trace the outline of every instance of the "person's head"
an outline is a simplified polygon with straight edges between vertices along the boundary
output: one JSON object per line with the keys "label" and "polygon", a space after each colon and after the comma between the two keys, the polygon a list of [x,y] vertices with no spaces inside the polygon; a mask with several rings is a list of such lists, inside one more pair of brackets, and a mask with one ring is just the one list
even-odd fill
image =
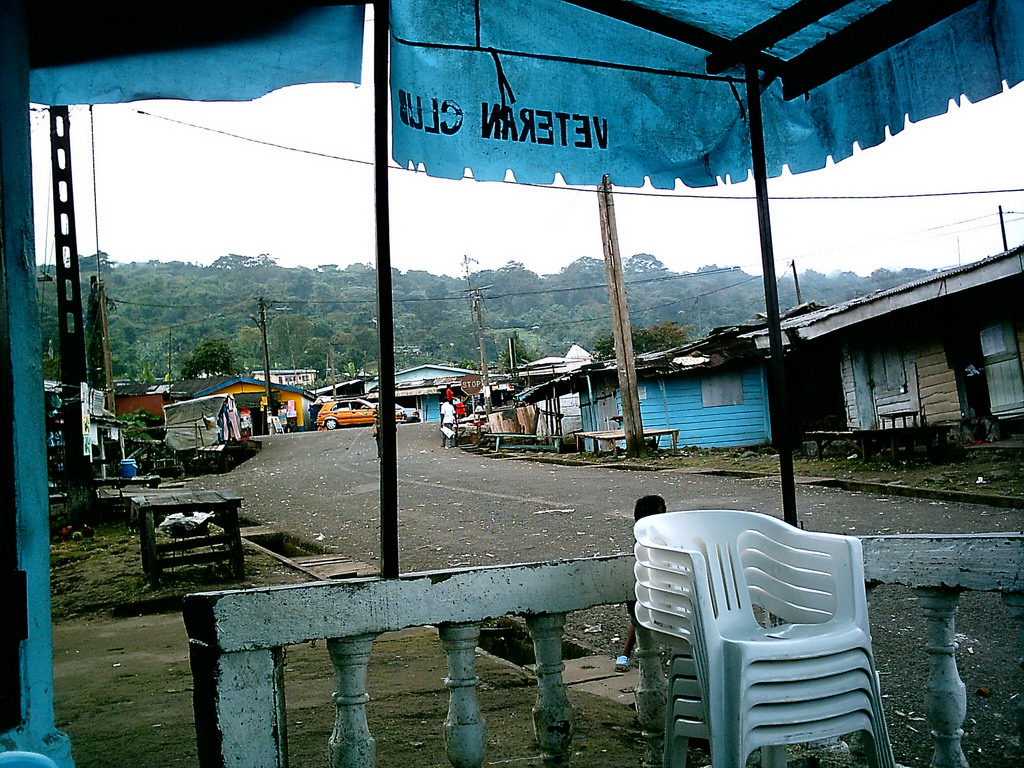
{"label": "person's head", "polygon": [[662,496],[656,495],[646,495],[638,499],[634,508],[634,520],[637,521],[648,516],[667,512],[666,502]]}

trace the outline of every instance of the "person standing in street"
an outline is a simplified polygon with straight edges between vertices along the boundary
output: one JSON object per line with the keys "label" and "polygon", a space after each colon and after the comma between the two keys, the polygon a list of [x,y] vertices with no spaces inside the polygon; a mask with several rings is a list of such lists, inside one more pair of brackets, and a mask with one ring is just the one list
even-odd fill
{"label": "person standing in street", "polygon": [[[636,641],[635,621],[634,610],[635,602],[631,601],[628,606],[631,622],[622,654],[615,661],[614,670],[619,673],[628,671]],[[654,494],[644,496],[638,499],[634,508],[634,522],[655,514],[662,514],[667,511],[666,502],[662,496]]]}
{"label": "person standing in street", "polygon": [[456,410],[451,401],[446,400],[440,405],[441,423],[441,447],[455,447]]}

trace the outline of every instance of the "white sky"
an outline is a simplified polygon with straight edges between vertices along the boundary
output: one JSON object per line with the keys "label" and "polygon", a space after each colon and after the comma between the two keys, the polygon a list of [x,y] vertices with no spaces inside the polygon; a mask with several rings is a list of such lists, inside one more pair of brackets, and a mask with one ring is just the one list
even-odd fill
{"label": "white sky", "polygon": [[[225,254],[270,254],[286,267],[374,262],[371,120],[370,88],[347,85],[309,85],[283,89],[251,103],[144,102],[94,107],[99,246],[115,261],[175,260],[206,264]],[[399,169],[391,171],[393,266],[461,276],[463,255],[476,260],[475,268],[497,268],[514,259],[539,273],[553,273],[582,256],[602,257],[596,198],[592,191],[530,188],[507,184],[438,180]],[[774,201],[771,209],[778,271],[795,258],[799,270],[870,272],[879,267],[944,267],[976,260],[1002,250],[996,207],[1004,206],[1010,248],[1024,241],[1024,193],[1014,193],[894,200]],[[771,196],[895,194],[1024,188],[1024,147],[1019,136],[1024,110],[1024,85],[990,99],[911,126],[894,138],[822,171],[769,181]],[[715,200],[714,194],[753,196],[752,183],[677,192],[708,196],[702,200],[618,194],[615,200],[622,254],[652,253],[673,270],[689,271],[711,263],[761,271],[754,200]],[[77,106],[70,113],[79,252],[91,255],[96,249],[89,111]],[[37,260],[53,263],[47,118],[44,112],[32,112]],[[252,143],[141,114],[138,110],[264,141],[363,161],[345,162]]]}

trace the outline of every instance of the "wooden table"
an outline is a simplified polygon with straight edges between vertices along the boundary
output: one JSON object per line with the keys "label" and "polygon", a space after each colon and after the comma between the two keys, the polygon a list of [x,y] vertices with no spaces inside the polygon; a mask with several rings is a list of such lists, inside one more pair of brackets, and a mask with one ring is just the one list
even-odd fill
{"label": "wooden table", "polygon": [[[217,491],[188,491],[160,492],[134,496],[131,501],[133,518],[138,520],[143,570],[154,587],[158,586],[163,571],[168,567],[223,561],[229,561],[234,578],[242,579],[244,575],[244,558],[239,530],[238,513],[243,498],[231,490]],[[191,514],[197,512],[213,512],[213,521],[224,533],[202,533],[192,536],[182,536],[169,541],[157,542],[156,527],[166,516],[175,513]],[[210,551],[198,552],[193,551],[205,547]]]}
{"label": "wooden table", "polygon": [[[593,453],[598,453],[602,444],[616,456],[618,451],[618,441],[625,440],[625,430],[607,430],[603,431],[576,432],[577,449],[579,450],[581,438],[586,449],[586,440],[592,440],[594,445]],[[678,429],[666,428],[643,428],[643,438],[655,437],[660,446],[660,437],[664,435],[670,436],[672,450],[677,450],[678,444]]]}
{"label": "wooden table", "polygon": [[825,449],[834,442],[842,441],[858,452],[861,459],[866,461],[876,455],[886,453],[895,461],[903,450],[912,457],[916,452],[917,446],[924,446],[928,458],[933,458],[936,451],[942,448],[945,443],[951,427],[946,425],[934,426],[906,426],[881,429],[865,429],[830,431],[813,431],[805,433],[805,438],[816,442],[817,456],[821,461]]}

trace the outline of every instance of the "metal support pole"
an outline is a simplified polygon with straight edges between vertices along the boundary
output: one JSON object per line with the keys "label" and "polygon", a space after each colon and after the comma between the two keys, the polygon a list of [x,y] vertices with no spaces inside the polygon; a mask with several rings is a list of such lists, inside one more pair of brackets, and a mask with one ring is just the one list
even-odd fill
{"label": "metal support pole", "polygon": [[746,64],[746,86],[753,175],[754,177],[762,258],[764,290],[770,346],[769,405],[773,443],[779,455],[784,520],[792,525],[798,525],[795,495],[795,482],[791,449],[791,431],[785,375],[784,353],[769,209],[766,162],[758,70],[750,64]]}
{"label": "metal support pole", "polygon": [[373,46],[375,219],[376,235],[377,311],[379,340],[378,371],[379,390],[378,409],[379,416],[381,577],[397,577],[400,571],[399,562],[398,497],[395,403],[395,369],[388,173],[389,102],[388,63],[390,36],[390,10],[388,0],[378,0],[374,5]]}
{"label": "metal support pole", "polygon": [[92,510],[93,498],[90,437],[83,434],[83,418],[91,405],[81,400],[82,384],[87,381],[85,344],[73,189],[69,113],[68,106],[54,106],[50,108],[51,168],[53,179],[53,206],[56,258],[57,304],[61,360],[63,438],[63,477],[68,509],[74,522],[82,522]]}

